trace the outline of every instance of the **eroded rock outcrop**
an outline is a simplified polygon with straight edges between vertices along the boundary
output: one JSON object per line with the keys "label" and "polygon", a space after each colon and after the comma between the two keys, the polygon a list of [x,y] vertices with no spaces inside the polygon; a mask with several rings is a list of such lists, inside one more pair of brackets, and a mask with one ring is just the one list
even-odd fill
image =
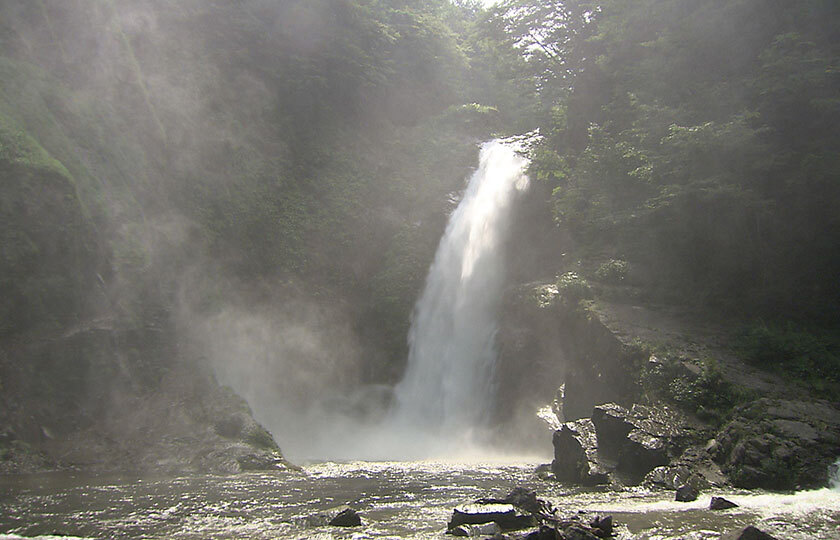
{"label": "eroded rock outcrop", "polygon": [[804,489],[828,486],[828,471],[840,451],[840,410],[828,402],[818,401],[811,402],[763,398],[737,408],[731,421],[727,423],[719,433],[711,450],[717,461],[735,486],[745,488],[761,488],[777,490]]}
{"label": "eroded rock outcrop", "polygon": [[0,405],[0,425],[5,425],[0,447],[0,472],[8,474],[70,468],[99,472],[118,471],[154,472],[158,474],[212,473],[227,474],[253,470],[273,470],[289,468],[272,436],[254,420],[247,403],[228,388],[221,387],[201,362],[180,357],[174,338],[155,328],[127,329],[112,321],[101,321],[47,341],[37,342],[9,354],[13,360],[2,366],[0,379],[8,385]]}
{"label": "eroded rock outcrop", "polygon": [[594,425],[590,419],[582,419],[573,422],[569,422],[563,425],[560,430],[555,431],[553,436],[554,456],[552,463],[552,471],[556,480],[585,485],[605,484],[610,482],[609,469],[600,462],[598,454],[598,441]]}
{"label": "eroded rock outcrop", "polygon": [[590,485],[610,482],[610,475],[626,484],[638,484],[654,469],[668,464],[672,454],[678,454],[684,437],[683,428],[685,423],[681,416],[666,408],[655,409],[634,404],[630,410],[614,403],[595,406],[591,419],[584,419],[564,424],[560,430],[555,431],[553,439],[555,458],[552,464],[553,473],[558,480]]}

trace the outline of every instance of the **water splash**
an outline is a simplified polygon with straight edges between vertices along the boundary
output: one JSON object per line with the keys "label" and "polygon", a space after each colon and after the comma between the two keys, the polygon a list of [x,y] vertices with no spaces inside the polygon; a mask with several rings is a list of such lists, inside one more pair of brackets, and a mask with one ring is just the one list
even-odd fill
{"label": "water splash", "polygon": [[388,422],[398,433],[411,428],[411,445],[398,453],[405,457],[426,457],[448,453],[473,441],[485,422],[485,414],[491,403],[493,370],[497,355],[494,344],[497,310],[503,284],[505,265],[504,247],[509,226],[512,203],[517,192],[526,189],[528,180],[524,173],[527,162],[510,146],[500,141],[491,141],[482,147],[479,167],[471,179],[463,199],[451,217],[429,272],[424,290],[416,306],[409,337],[410,352],[405,377],[395,389],[396,403]]}

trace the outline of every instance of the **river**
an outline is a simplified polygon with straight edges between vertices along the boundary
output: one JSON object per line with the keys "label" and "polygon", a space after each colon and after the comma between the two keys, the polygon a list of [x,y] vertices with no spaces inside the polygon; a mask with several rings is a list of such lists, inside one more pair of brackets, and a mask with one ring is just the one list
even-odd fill
{"label": "river", "polygon": [[[445,527],[454,506],[482,497],[503,496],[514,486],[529,487],[569,516],[583,510],[587,516],[610,514],[618,522],[618,539],[710,539],[736,527],[752,524],[782,539],[840,539],[840,491],[827,489],[786,495],[740,491],[705,492],[695,503],[675,503],[671,492],[636,489],[580,489],[540,478],[533,473],[536,463],[354,462],[310,464],[300,473],[283,472],[173,478],[96,477],[75,473],[60,473],[0,478],[0,540],[88,538],[201,539],[291,539],[444,538]],[[363,527],[345,529],[307,524],[306,517],[346,502],[358,510],[363,519]],[[741,507],[716,513],[706,509],[712,494],[724,495]]]}

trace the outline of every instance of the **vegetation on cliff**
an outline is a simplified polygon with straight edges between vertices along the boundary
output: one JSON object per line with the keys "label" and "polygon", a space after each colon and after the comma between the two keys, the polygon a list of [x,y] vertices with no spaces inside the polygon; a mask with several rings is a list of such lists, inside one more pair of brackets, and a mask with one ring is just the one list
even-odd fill
{"label": "vegetation on cliff", "polygon": [[[494,12],[517,40],[540,79],[541,143],[534,149],[532,173],[553,188],[552,203],[557,224],[572,234],[574,246],[567,246],[566,269],[606,283],[634,286],[631,300],[686,305],[747,320],[762,318],[766,344],[780,353],[767,364],[799,363],[787,372],[821,372],[836,381],[837,349],[834,343],[839,302],[840,182],[838,67],[840,44],[833,26],[840,12],[834,2],[719,1],[700,3],[683,0],[542,2],[519,0],[505,2]],[[824,373],[797,354],[781,353],[781,341],[793,342],[789,324],[797,325],[804,341],[821,342],[807,347]],[[760,361],[754,346],[747,345],[751,359]],[[754,342],[761,332],[747,331]]]}
{"label": "vegetation on cliff", "polygon": [[[533,185],[527,213],[514,226],[531,241],[518,243],[510,279],[525,281],[557,275],[560,292],[576,301],[593,297],[692,306],[710,318],[731,314],[747,327],[733,348],[749,361],[807,381],[816,392],[829,398],[838,386],[840,279],[840,103],[836,1],[724,1],[506,0],[487,10],[472,0],[277,0],[0,1],[0,385],[16,377],[63,377],[22,369],[21,344],[43,346],[77,332],[106,327],[119,336],[163,333],[148,346],[128,339],[107,354],[137,394],[158,389],[177,363],[221,352],[190,348],[182,338],[202,319],[229,326],[228,308],[245,305],[253,313],[305,314],[326,326],[340,319],[354,342],[328,336],[315,346],[305,339],[295,352],[310,369],[356,363],[339,377],[351,382],[392,383],[402,374],[411,311],[444,224],[476,159],[478,142],[498,133],[524,133],[539,127],[540,140],[531,147]],[[711,369],[697,388],[681,389],[674,396],[706,406],[720,386]],[[272,351],[267,385],[294,380]],[[18,397],[4,392],[6,417],[23,418]],[[233,365],[243,359],[232,357],[212,360]]]}

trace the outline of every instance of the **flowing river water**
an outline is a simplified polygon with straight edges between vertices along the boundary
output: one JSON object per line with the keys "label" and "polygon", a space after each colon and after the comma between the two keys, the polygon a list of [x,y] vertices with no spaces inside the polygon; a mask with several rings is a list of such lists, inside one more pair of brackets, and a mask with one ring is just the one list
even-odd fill
{"label": "flowing river water", "polygon": [[[840,491],[828,489],[786,495],[735,491],[705,493],[694,503],[674,503],[672,492],[637,489],[582,489],[539,478],[534,472],[535,463],[356,462],[311,464],[302,473],[284,472],[174,478],[131,478],[97,477],[66,473],[0,478],[0,540],[81,538],[216,539],[290,539],[445,538],[445,527],[454,506],[482,497],[503,496],[516,485],[535,489],[540,497],[548,500],[564,515],[580,514],[583,518],[608,514],[618,523],[618,539],[710,539],[738,526],[755,525],[780,539],[840,539]],[[345,529],[309,523],[307,517],[340,504],[350,504],[362,514],[363,526]],[[711,494],[723,495],[740,505],[737,509],[715,512],[707,510]]]}

